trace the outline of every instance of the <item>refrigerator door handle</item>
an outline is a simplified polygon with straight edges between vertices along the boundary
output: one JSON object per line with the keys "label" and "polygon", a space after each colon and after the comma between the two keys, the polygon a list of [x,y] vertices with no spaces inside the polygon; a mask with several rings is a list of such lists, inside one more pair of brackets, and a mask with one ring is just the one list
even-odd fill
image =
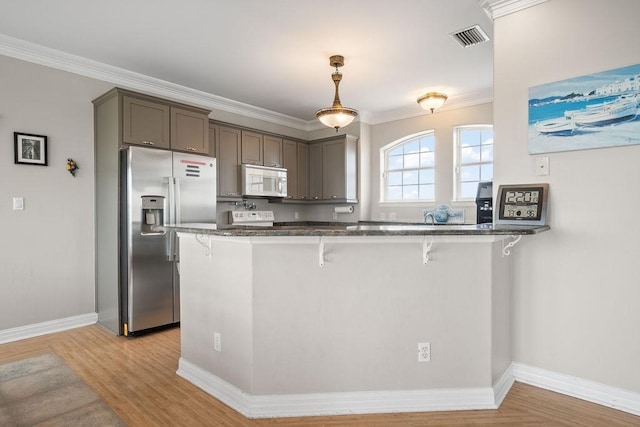
{"label": "refrigerator door handle", "polygon": [[174,176],[174,215],[175,213],[174,222],[176,224],[181,224],[181,209],[180,186],[180,179]]}
{"label": "refrigerator door handle", "polygon": [[[173,177],[166,177],[166,179],[168,190],[167,210],[168,214],[166,218],[166,224],[175,224],[175,185]],[[167,232],[167,237],[165,241],[165,252],[167,261],[174,261],[175,233],[172,229]]]}

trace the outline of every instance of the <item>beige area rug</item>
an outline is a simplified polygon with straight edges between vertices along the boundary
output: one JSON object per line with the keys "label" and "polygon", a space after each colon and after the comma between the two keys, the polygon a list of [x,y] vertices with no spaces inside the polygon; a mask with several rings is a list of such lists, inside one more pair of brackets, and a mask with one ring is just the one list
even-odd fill
{"label": "beige area rug", "polygon": [[0,365],[0,426],[127,426],[102,400],[99,396],[80,379],[59,357],[52,353],[47,353]]}

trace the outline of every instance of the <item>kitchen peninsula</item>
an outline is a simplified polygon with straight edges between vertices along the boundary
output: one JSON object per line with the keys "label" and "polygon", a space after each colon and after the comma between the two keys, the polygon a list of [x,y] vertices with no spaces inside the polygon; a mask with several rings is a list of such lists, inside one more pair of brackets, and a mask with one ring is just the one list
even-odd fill
{"label": "kitchen peninsula", "polygon": [[[178,374],[250,418],[330,414],[496,408],[511,386],[510,284],[511,270],[509,253],[520,238],[549,230],[549,226],[415,225],[360,223],[354,224],[283,226],[264,228],[236,227],[215,229],[205,224],[185,224],[174,227],[180,237],[181,307],[181,355]],[[418,362],[418,343],[430,343],[427,362]]]}

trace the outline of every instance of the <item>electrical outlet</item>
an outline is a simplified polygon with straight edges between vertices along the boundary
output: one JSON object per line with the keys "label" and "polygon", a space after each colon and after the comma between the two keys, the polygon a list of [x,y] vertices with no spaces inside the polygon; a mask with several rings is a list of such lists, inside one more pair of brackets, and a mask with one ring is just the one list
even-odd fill
{"label": "electrical outlet", "polygon": [[299,219],[299,212],[294,212],[294,219],[297,220]]}
{"label": "electrical outlet", "polygon": [[428,342],[424,343],[418,343],[418,362],[430,362],[431,358],[430,344],[431,343]]}
{"label": "electrical outlet", "polygon": [[221,352],[221,334],[217,332],[214,332],[214,350]]}

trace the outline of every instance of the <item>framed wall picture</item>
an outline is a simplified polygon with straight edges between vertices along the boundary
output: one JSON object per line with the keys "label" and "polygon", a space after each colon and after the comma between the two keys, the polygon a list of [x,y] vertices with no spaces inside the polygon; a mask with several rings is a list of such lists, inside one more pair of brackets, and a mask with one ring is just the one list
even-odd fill
{"label": "framed wall picture", "polygon": [[629,66],[540,85],[529,88],[528,148],[530,154],[602,148],[640,144],[640,116],[638,108],[640,104],[640,64]]}
{"label": "framed wall picture", "polygon": [[17,132],[14,132],[14,164],[27,164],[47,166],[47,136],[29,134]]}

